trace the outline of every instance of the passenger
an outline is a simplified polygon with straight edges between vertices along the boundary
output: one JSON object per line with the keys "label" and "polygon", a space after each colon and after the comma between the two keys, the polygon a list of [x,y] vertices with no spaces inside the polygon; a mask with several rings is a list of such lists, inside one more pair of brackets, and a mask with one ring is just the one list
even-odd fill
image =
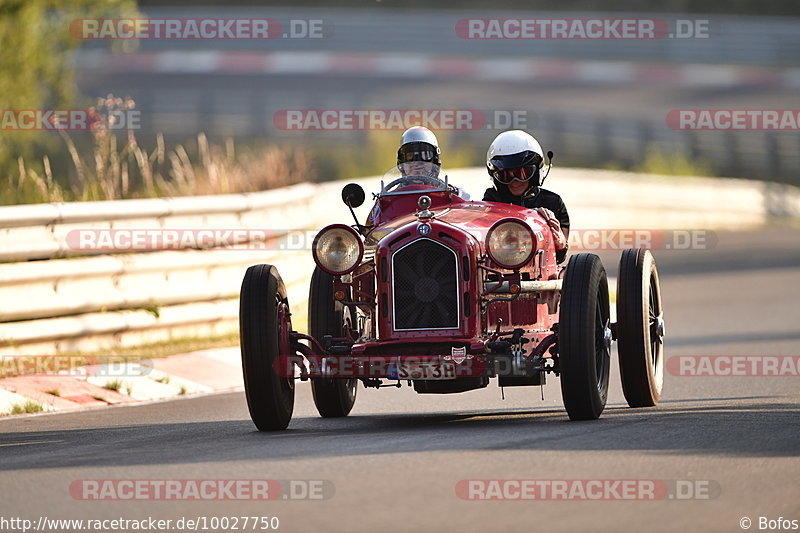
{"label": "passenger", "polygon": [[556,258],[558,263],[563,262],[567,254],[570,221],[566,206],[559,195],[551,191],[541,188],[540,170],[544,160],[543,151],[538,141],[532,135],[520,130],[510,130],[499,134],[494,140],[487,151],[487,170],[493,181],[494,186],[485,191],[483,201],[508,203],[538,210],[546,219],[552,231],[556,245]]}

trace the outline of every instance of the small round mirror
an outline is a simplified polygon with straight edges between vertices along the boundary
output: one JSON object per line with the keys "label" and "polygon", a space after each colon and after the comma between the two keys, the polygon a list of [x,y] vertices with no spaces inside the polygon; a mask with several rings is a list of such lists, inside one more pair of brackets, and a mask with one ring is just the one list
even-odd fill
{"label": "small round mirror", "polygon": [[355,183],[349,183],[342,189],[342,199],[345,204],[351,207],[356,208],[362,205],[365,199],[365,193],[362,187]]}

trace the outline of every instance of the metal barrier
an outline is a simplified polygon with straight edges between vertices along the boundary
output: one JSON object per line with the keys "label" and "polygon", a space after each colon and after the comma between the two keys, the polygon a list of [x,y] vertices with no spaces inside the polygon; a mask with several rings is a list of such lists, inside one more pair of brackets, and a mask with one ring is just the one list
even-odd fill
{"label": "metal barrier", "polygon": [[[314,266],[304,242],[288,249],[284,242],[290,231],[319,228],[332,216],[326,205],[337,199],[339,184],[302,184],[260,193],[198,197],[12,206],[0,208],[0,262],[0,326],[0,349],[6,355],[101,350],[108,347],[235,332],[238,309],[237,297],[244,270],[251,264],[270,262],[292,267],[282,271],[289,288],[305,281]],[[209,229],[230,230],[249,229],[267,237],[257,242],[203,242],[207,249],[182,249],[180,243],[161,250],[128,249],[116,250],[77,247],[76,232],[109,233],[127,230],[179,230],[190,233]]]}

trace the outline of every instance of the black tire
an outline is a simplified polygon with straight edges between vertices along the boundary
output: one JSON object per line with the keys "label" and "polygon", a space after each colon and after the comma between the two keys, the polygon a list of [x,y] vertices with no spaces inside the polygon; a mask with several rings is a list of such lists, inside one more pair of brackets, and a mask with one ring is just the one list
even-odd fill
{"label": "black tire", "polygon": [[663,311],[658,274],[654,258],[649,250],[631,249],[623,252],[620,261],[617,292],[617,327],[618,349],[621,378],[624,395],[630,407],[649,407],[657,404],[661,396],[664,375],[663,322]]}
{"label": "black tire", "polygon": [[591,420],[599,418],[607,401],[610,367],[610,316],[607,275],[599,257],[593,254],[581,253],[571,257],[566,270],[562,289],[558,331],[558,349],[561,372],[561,390],[566,410],[571,420]]}
{"label": "black tire", "polygon": [[[316,267],[311,279],[308,316],[310,335],[321,341],[324,335],[343,337],[343,325],[346,318],[350,316],[351,324],[355,319],[353,310],[334,300],[333,293],[333,276]],[[344,417],[350,413],[356,400],[358,380],[342,378],[311,378],[311,386],[314,403],[320,415],[325,418]]]}
{"label": "black tire", "polygon": [[260,431],[282,430],[287,427],[292,416],[295,396],[294,377],[278,369],[283,366],[281,360],[281,345],[287,345],[287,339],[280,339],[280,314],[288,311],[288,302],[283,282],[276,268],[271,265],[261,264],[248,267],[243,280],[240,296],[240,341],[245,389],[248,407],[252,420]]}

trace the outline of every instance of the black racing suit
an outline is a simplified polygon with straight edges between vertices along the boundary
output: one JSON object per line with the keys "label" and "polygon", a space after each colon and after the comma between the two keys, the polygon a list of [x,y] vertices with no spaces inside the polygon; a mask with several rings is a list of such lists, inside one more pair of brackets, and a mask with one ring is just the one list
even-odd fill
{"label": "black racing suit", "polygon": [[[500,190],[494,187],[486,189],[484,194],[483,201],[499,202],[512,204],[530,208],[544,207],[552,211],[559,222],[565,237],[569,237],[570,222],[567,209],[561,197],[557,194],[551,191],[537,187],[532,187],[521,196],[512,195],[504,185]],[[556,252],[556,258],[558,263],[563,262],[566,257],[567,249]]]}

